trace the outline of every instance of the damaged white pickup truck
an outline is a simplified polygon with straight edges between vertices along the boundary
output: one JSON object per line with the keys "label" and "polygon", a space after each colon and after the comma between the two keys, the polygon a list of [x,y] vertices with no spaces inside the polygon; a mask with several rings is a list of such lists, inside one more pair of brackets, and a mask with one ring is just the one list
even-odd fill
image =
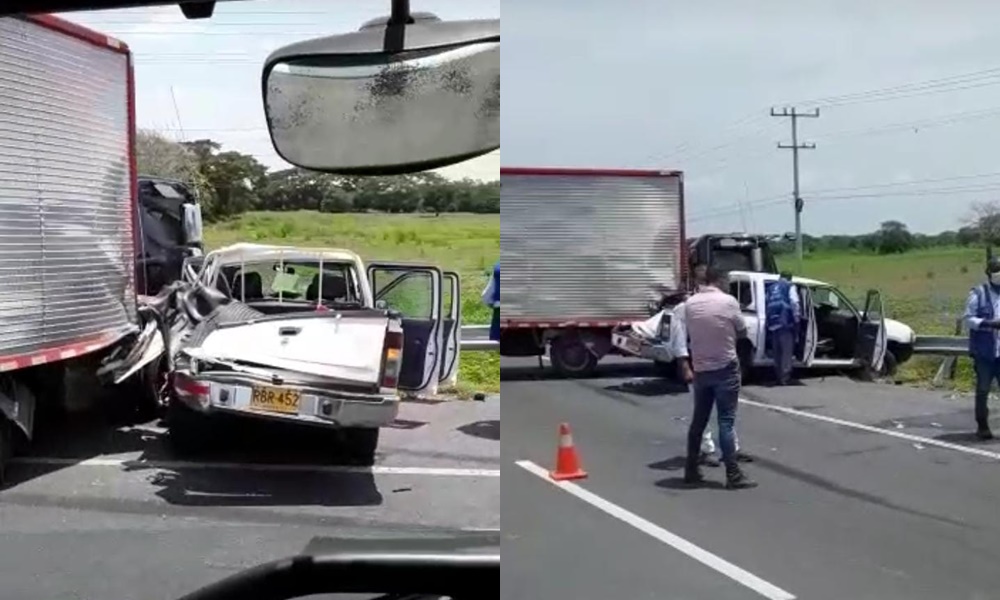
{"label": "damaged white pickup truck", "polygon": [[160,361],[155,385],[166,408],[171,444],[181,453],[198,452],[210,438],[213,420],[229,417],[259,418],[328,428],[338,436],[354,462],[370,465],[375,457],[380,428],[392,424],[397,415],[400,394],[435,395],[439,383],[450,380],[457,369],[461,339],[459,276],[429,265],[365,264],[355,252],[336,249],[309,249],[239,243],[207,254],[200,268],[187,264],[184,279],[145,303],[159,323],[158,334],[131,370]]}

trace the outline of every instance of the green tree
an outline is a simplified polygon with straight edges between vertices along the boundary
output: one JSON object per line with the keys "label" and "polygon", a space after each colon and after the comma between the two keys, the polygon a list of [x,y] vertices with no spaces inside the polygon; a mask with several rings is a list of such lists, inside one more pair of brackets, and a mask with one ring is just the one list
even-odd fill
{"label": "green tree", "polygon": [[875,235],[876,249],[881,254],[893,254],[904,253],[912,249],[914,245],[914,237],[909,231],[907,227],[904,223],[897,221],[892,220],[881,223],[878,231]]}

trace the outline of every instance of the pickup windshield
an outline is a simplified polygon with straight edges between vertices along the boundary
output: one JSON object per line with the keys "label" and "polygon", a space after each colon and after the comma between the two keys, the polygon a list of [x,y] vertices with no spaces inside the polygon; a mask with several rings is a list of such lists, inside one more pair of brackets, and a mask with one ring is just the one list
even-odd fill
{"label": "pickup windshield", "polygon": [[252,262],[223,266],[219,271],[215,284],[218,289],[235,299],[250,304],[265,302],[318,303],[340,306],[364,306],[358,273],[353,263],[322,262],[322,269],[319,261],[300,261],[278,263],[271,261]]}

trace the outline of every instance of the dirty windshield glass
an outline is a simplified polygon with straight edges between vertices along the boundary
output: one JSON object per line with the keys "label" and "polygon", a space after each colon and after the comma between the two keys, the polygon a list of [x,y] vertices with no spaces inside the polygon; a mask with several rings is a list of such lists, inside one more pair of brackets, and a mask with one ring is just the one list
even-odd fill
{"label": "dirty windshield glass", "polygon": [[[394,2],[218,1],[211,18],[188,19],[177,4],[0,18],[0,445],[0,548],[0,597],[24,600],[172,600],[255,566],[301,554],[368,553],[497,556],[500,542],[500,356],[491,325],[499,306],[480,297],[500,252],[499,151],[439,169],[401,175],[337,176],[294,167],[272,145],[262,98],[262,68],[271,52],[295,42],[358,31],[364,23],[391,15]],[[499,1],[414,0],[412,11],[433,13],[444,21],[497,20]],[[420,138],[453,127],[438,111],[425,114],[413,106],[406,161],[421,162]],[[327,140],[367,157],[382,155],[356,126],[352,140]],[[387,576],[373,581],[370,599],[404,580]],[[458,74],[499,80],[498,66],[484,76],[470,66]],[[401,280],[385,290],[380,264]],[[392,142],[393,128],[382,123],[378,137]],[[350,583],[338,575],[323,580],[327,587]],[[475,585],[497,591],[498,577]],[[185,3],[190,14],[210,3]]]}

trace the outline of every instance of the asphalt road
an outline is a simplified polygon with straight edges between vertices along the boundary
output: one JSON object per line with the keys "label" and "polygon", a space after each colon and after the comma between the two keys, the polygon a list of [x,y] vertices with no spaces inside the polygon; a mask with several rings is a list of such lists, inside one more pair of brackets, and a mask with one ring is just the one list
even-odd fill
{"label": "asphalt road", "polygon": [[92,423],[48,437],[11,468],[15,483],[0,494],[0,598],[49,600],[99,598],[103,600],[172,599],[255,564],[309,551],[372,549],[445,551],[496,546],[499,542],[499,398],[486,401],[404,405],[397,426],[383,432],[378,465],[369,471],[341,467],[325,436],[295,430],[232,429],[221,436],[213,453],[196,461],[179,461],[170,455],[158,423],[116,428]]}
{"label": "asphalt road", "polygon": [[[1000,443],[977,444],[971,436],[971,401],[937,393],[831,377],[788,388],[746,387],[737,422],[742,445],[758,459],[745,468],[761,485],[753,490],[725,491],[723,469],[705,469],[712,485],[692,490],[681,483],[684,439],[691,411],[691,395],[632,365],[609,364],[596,379],[574,381],[550,379],[529,361],[504,360],[501,367],[506,431],[502,451],[503,597],[508,600],[605,598],[722,600],[750,598],[983,600],[1000,596]],[[553,467],[558,423],[569,422],[589,479],[557,487],[546,478],[544,470]]]}

